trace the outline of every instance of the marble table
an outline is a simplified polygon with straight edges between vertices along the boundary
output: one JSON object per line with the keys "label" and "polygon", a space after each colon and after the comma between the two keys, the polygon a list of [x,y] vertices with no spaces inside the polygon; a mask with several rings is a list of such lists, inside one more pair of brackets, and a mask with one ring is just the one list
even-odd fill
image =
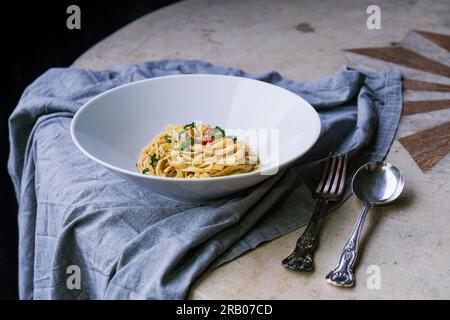
{"label": "marble table", "polygon": [[[341,48],[385,46],[402,39],[411,28],[450,34],[450,8],[448,0],[427,1],[376,1],[381,8],[381,30],[369,30],[366,26],[366,9],[370,1],[343,0],[336,6],[335,0],[317,1],[226,1],[192,0],[174,4],[140,18],[98,43],[73,63],[76,67],[99,69],[118,64],[138,63],[148,60],[171,58],[198,59],[221,65],[238,67],[250,72],[276,70],[286,77],[297,80],[314,80],[338,71],[346,63]],[[395,141],[386,159],[401,166],[406,176],[406,190],[399,201],[387,207],[376,207],[370,214],[363,233],[362,245],[364,250],[356,271],[357,285],[353,288],[344,289],[331,286],[324,281],[325,274],[332,268],[355,222],[360,205],[353,196],[326,219],[319,249],[315,255],[316,269],[313,273],[298,273],[286,270],[280,266],[280,260],[290,253],[297,238],[303,229],[298,230],[263,245],[233,261],[201,277],[192,288],[190,298],[195,299],[373,299],[450,299],[450,170],[437,170],[424,174],[398,141]],[[370,285],[374,270],[379,271],[381,285],[375,288]]]}

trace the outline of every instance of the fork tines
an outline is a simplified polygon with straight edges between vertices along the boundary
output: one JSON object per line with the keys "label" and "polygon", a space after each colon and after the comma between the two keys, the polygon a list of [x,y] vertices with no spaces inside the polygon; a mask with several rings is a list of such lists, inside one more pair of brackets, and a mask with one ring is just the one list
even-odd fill
{"label": "fork tines", "polygon": [[327,161],[321,178],[318,184],[315,192],[317,197],[324,198],[328,200],[333,200],[338,198],[342,195],[345,183],[346,173],[346,166],[347,154],[341,155],[337,155],[336,153],[330,154]]}

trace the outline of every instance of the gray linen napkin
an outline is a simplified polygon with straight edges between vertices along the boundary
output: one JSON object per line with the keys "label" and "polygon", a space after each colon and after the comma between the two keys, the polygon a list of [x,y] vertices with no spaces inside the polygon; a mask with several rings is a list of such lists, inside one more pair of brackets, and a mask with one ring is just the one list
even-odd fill
{"label": "gray linen napkin", "polygon": [[[334,76],[314,82],[298,82],[285,79],[277,73],[249,74],[237,69],[220,67],[199,61],[183,60],[163,60],[134,65],[120,66],[97,72],[72,68],[49,70],[26,89],[10,120],[10,135],[11,151],[8,168],[14,184],[19,206],[19,275],[20,297],[24,299],[184,299],[192,282],[203,272],[235,258],[246,251],[304,225],[312,211],[313,201],[309,188],[317,179],[326,157],[331,150],[350,153],[350,165],[354,167],[366,161],[384,158],[392,142],[399,120],[402,106],[400,73],[363,73],[345,68]],[[321,137],[315,146],[293,166],[246,192],[213,202],[186,205],[165,199],[122,180],[84,156],[73,144],[69,130],[72,116],[83,104],[96,95],[116,86],[142,79],[168,75],[193,73],[227,74],[262,80],[288,89],[309,101],[319,112],[322,124]],[[68,278],[78,267],[81,273],[81,288],[71,290],[67,285]]]}

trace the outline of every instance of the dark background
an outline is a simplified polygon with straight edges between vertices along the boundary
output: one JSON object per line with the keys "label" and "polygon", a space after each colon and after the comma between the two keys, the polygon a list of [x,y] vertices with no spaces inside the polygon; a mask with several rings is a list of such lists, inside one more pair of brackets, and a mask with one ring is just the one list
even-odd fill
{"label": "dark background", "polygon": [[[178,0],[116,0],[76,1],[18,1],[1,4],[0,33],[2,40],[2,75],[0,79],[0,199],[1,206],[0,219],[0,299],[18,299],[17,284],[17,204],[10,180],[6,170],[7,157],[9,153],[8,132],[7,124],[9,116],[17,104],[21,94],[26,87],[41,74],[51,67],[67,67],[81,54],[99,41],[130,22],[152,11],[173,3]],[[66,21],[69,15],[65,12],[70,4],[78,5],[81,10],[81,30],[67,30]]]}

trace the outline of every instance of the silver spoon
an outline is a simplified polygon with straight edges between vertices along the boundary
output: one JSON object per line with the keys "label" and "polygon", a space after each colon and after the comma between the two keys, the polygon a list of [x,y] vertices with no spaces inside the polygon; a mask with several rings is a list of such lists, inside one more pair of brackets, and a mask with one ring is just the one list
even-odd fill
{"label": "silver spoon", "polygon": [[363,204],[363,205],[355,226],[348,241],[341,254],[337,264],[333,270],[326,276],[326,281],[331,284],[337,286],[349,287],[354,285],[355,281],[353,270],[357,258],[358,242],[359,238],[368,210],[375,205],[386,204],[391,202],[398,198],[402,191],[404,186],[404,176],[401,170],[394,165],[383,161],[375,161],[364,165],[357,170],[352,180],[352,190],[354,194]]}

